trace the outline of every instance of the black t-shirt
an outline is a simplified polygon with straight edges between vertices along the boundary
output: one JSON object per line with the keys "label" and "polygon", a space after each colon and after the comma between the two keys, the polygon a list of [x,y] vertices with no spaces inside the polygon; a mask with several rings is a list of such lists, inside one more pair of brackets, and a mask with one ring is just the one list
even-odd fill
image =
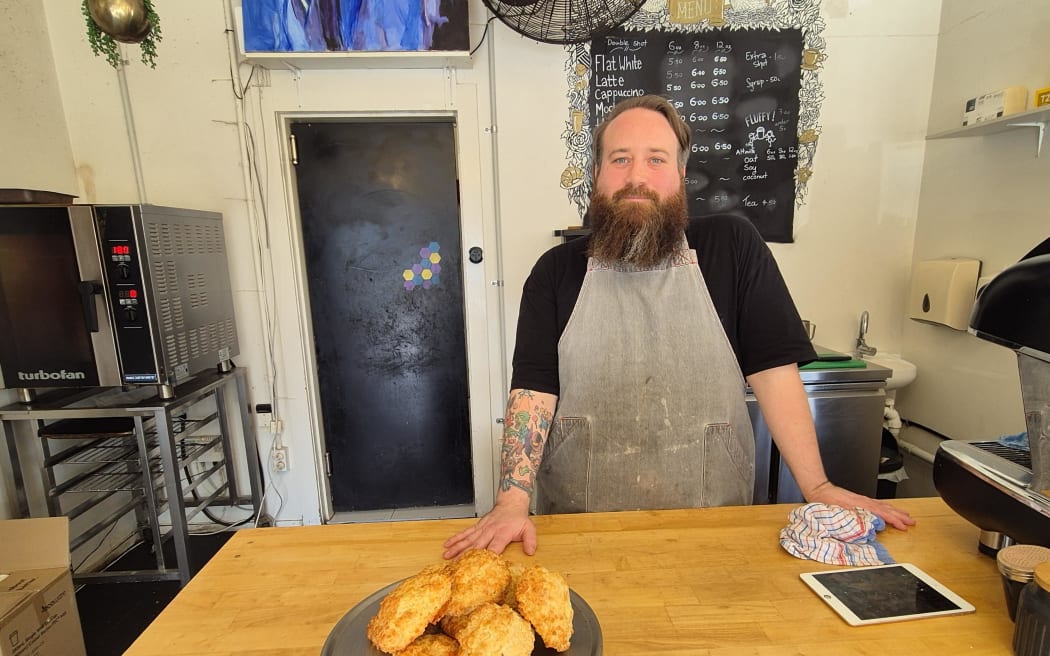
{"label": "black t-shirt", "polygon": [[[753,225],[744,218],[730,215],[715,215],[690,220],[686,230],[689,246],[697,251],[699,265],[718,315],[745,376],[771,368],[792,363],[804,364],[815,359],[816,354],[802,326],[800,317],[770,251]],[[540,257],[524,285],[518,321],[511,387],[559,395],[558,342],[575,306],[586,273],[588,237],[582,237],[551,248]]]}

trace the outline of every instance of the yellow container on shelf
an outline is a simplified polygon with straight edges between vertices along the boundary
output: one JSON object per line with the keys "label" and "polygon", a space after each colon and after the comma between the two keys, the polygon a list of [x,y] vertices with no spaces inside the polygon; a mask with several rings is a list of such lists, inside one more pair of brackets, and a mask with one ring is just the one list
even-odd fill
{"label": "yellow container on shelf", "polygon": [[1046,106],[1050,105],[1050,86],[1049,86],[1035,90],[1034,94],[1034,107]]}

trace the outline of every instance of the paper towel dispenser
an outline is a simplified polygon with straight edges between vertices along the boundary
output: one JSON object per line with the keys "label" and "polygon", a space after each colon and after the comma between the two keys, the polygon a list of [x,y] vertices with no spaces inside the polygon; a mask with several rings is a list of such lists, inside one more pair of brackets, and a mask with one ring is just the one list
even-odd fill
{"label": "paper towel dispenser", "polygon": [[942,258],[920,261],[914,270],[909,301],[909,317],[918,321],[947,326],[960,331],[966,331],[975,299],[981,264],[980,260],[969,258]]}

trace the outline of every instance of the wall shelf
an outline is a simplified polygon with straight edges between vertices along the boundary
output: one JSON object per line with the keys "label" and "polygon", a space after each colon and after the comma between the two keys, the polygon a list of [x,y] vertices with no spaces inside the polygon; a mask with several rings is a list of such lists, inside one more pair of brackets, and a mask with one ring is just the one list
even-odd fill
{"label": "wall shelf", "polygon": [[972,137],[983,136],[1019,128],[1037,128],[1037,148],[1036,155],[1039,157],[1047,128],[1050,123],[1050,106],[1043,106],[995,120],[980,122],[973,125],[956,128],[928,135],[927,140],[951,138]]}

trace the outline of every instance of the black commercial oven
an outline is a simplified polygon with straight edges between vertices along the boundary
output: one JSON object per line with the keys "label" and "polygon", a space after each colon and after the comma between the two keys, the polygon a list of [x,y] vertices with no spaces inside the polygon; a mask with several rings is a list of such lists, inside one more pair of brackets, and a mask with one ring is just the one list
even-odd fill
{"label": "black commercial oven", "polygon": [[157,385],[163,398],[171,398],[175,385],[209,367],[229,368],[238,348],[222,220],[219,213],[146,205],[0,205],[0,388],[18,389],[23,400],[32,398],[32,390],[42,388],[135,385]]}

